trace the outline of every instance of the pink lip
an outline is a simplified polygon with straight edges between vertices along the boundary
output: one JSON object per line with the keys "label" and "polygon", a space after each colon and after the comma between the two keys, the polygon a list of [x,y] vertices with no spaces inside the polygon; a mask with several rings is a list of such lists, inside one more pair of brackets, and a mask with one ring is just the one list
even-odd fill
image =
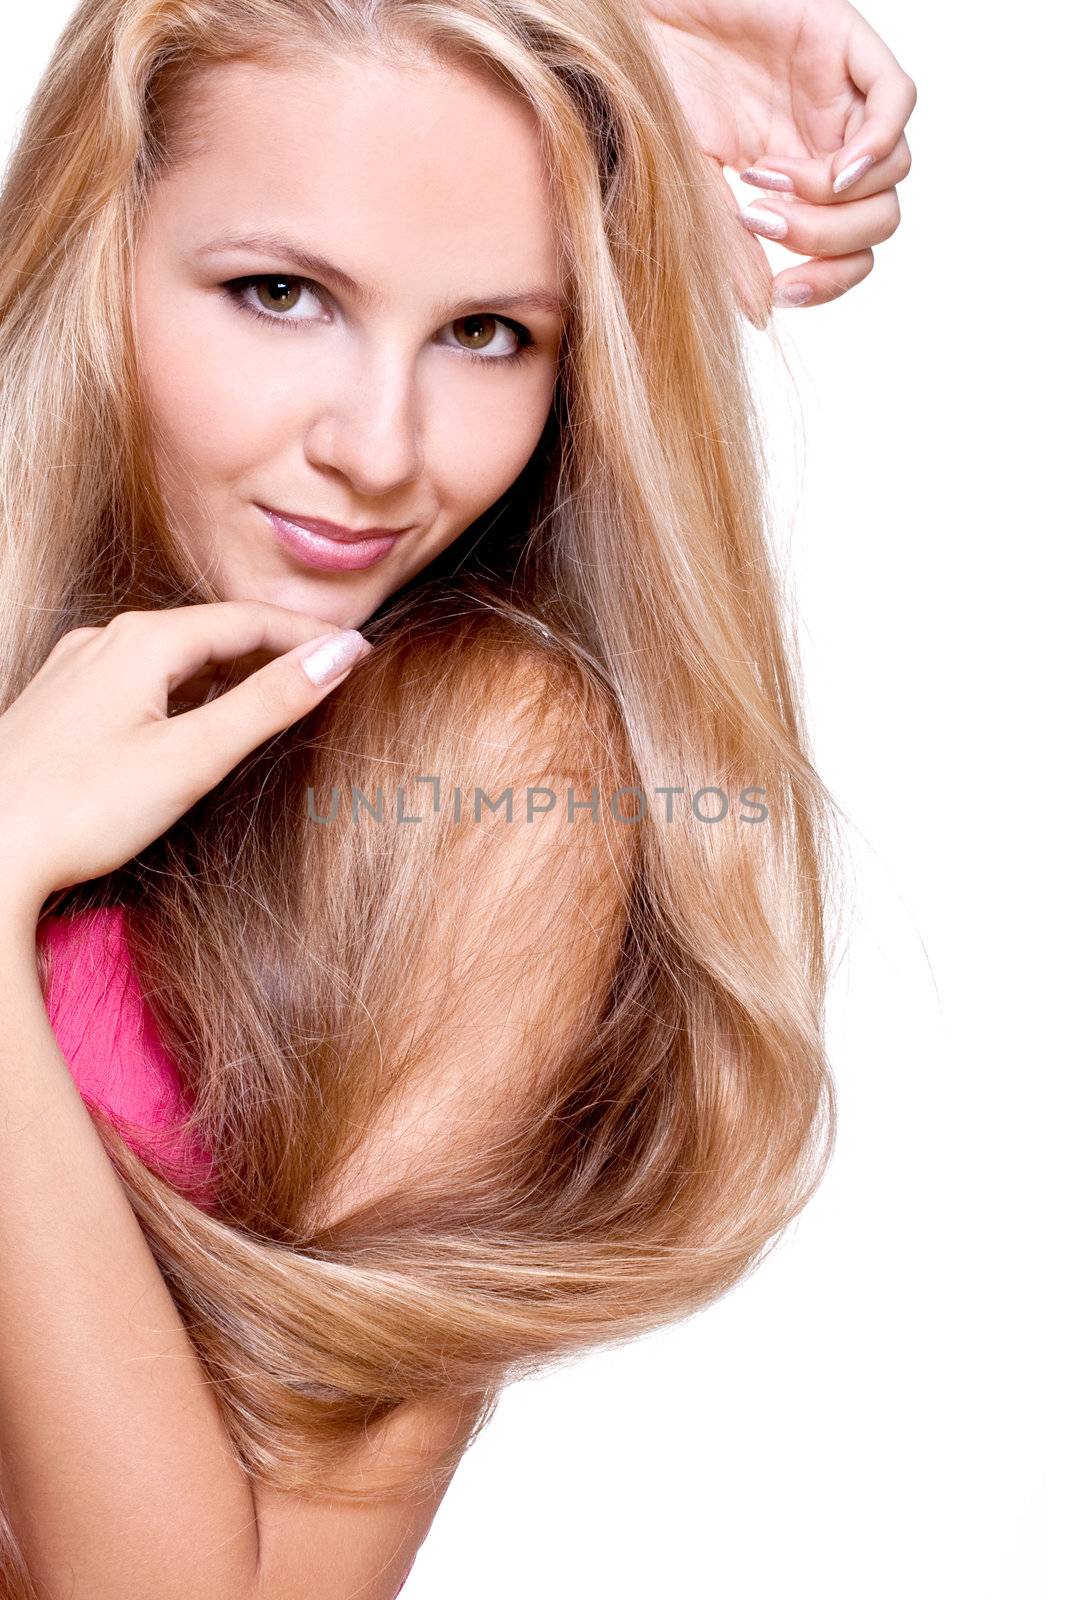
{"label": "pink lip", "polygon": [[370,566],[386,555],[408,528],[392,529],[373,528],[358,530],[317,518],[296,517],[259,506],[284,549],[302,563],[320,570],[352,570]]}

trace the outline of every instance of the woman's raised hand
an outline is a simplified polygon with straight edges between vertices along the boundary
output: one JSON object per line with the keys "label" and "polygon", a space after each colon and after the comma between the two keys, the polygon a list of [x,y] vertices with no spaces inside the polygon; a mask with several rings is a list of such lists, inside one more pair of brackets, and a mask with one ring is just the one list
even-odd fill
{"label": "woman's raised hand", "polygon": [[[903,130],[916,104],[916,86],[880,38],[847,0],[640,0],[642,16],[705,160],[713,198],[736,216],[737,208],[721,169],[728,166],[765,193],[740,216],[734,268],[735,279],[749,318],[762,328],[772,300],[779,305],[818,305],[834,299],[865,278],[873,267],[873,248],[894,233],[901,217],[896,186],[908,173],[912,162]],[[751,234],[760,232],[810,260],[772,276],[767,257]]]}
{"label": "woman's raised hand", "polygon": [[[0,718],[0,870],[5,908],[37,913],[50,891],[96,877],[122,865],[165,831],[252,750],[314,708],[371,648],[357,632],[324,625],[321,619],[260,601],[226,601],[158,611],[126,611],[102,627],[78,628],[62,636],[30,683]],[[180,715],[168,716],[168,694],[206,666],[264,653],[276,656],[216,699]]]}

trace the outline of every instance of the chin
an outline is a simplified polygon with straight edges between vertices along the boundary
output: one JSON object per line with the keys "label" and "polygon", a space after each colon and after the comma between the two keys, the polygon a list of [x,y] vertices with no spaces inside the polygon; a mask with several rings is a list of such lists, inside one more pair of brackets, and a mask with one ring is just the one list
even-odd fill
{"label": "chin", "polygon": [[346,574],[347,582],[343,585],[332,579],[313,574],[275,574],[228,583],[223,594],[224,599],[253,600],[271,604],[322,620],[326,626],[359,627],[381,603],[382,597],[369,581],[358,582],[363,574],[355,573]]}

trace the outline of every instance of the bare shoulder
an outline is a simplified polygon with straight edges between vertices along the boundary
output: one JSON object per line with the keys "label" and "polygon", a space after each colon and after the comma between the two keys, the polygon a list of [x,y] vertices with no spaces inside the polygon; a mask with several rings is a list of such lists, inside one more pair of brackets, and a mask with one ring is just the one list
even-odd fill
{"label": "bare shoulder", "polygon": [[[254,1494],[259,1532],[259,1593],[265,1600],[311,1593],[319,1600],[393,1600],[430,1529],[455,1470],[432,1490],[421,1494],[396,1494],[362,1504],[327,1496],[307,1497],[256,1484]],[[482,1408],[479,1400],[445,1395],[405,1403],[374,1429],[372,1437],[356,1440],[331,1477],[341,1490],[387,1482],[432,1468],[446,1451],[470,1437]]]}

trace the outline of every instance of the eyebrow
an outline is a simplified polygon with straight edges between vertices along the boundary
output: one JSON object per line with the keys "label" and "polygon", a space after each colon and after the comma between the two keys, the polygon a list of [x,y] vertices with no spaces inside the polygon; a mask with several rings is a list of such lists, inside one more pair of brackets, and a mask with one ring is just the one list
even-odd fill
{"label": "eyebrow", "polygon": [[[360,283],[343,270],[317,254],[308,251],[281,236],[262,234],[240,235],[230,234],[221,236],[198,248],[195,253],[198,257],[241,250],[285,257],[303,272],[318,279],[338,292],[346,293],[359,303],[370,307],[381,308],[385,297]],[[491,306],[506,310],[538,310],[556,316],[562,316],[562,306],[559,297],[548,289],[536,287],[527,290],[502,294],[487,294],[460,302],[438,300],[432,308],[432,315],[442,319],[450,312],[456,318],[474,314]]]}

